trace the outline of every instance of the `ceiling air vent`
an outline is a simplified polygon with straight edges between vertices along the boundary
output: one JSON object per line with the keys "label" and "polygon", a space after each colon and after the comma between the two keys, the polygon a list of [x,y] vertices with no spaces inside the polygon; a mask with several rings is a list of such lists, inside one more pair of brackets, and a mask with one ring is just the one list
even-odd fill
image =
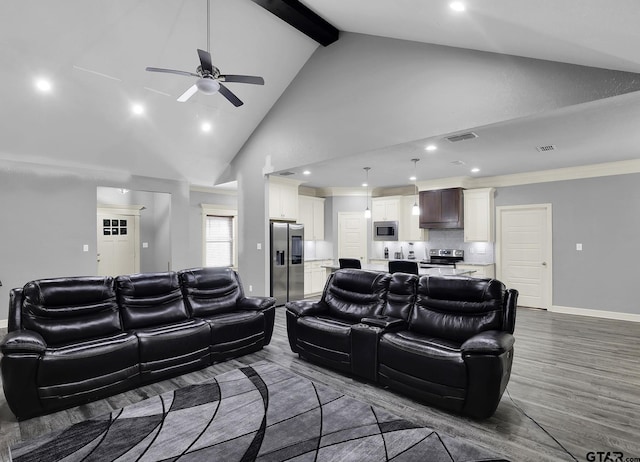
{"label": "ceiling air vent", "polygon": [[544,152],[557,150],[555,145],[545,145],[543,146],[537,146],[535,149],[539,152]]}
{"label": "ceiling air vent", "polygon": [[479,137],[473,132],[466,132],[468,133],[464,133],[447,137],[446,138],[448,141],[453,142],[457,142],[475,138]]}
{"label": "ceiling air vent", "polygon": [[280,172],[279,175],[282,176],[287,176],[294,175],[294,172],[288,171],[284,171],[286,172]]}

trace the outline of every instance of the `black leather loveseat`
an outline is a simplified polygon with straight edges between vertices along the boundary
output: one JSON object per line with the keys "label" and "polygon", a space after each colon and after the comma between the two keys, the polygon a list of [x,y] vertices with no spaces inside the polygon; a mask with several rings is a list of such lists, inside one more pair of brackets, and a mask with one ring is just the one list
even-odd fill
{"label": "black leather loveseat", "polygon": [[3,355],[1,365],[4,392],[10,408],[19,420],[69,407],[117,393],[127,389],[207,366],[212,363],[258,350],[269,343],[273,332],[275,299],[268,297],[245,297],[237,272],[227,268],[198,268],[178,272],[146,273],[115,277],[77,277],[37,280],[11,291],[8,332],[0,344]]}
{"label": "black leather loveseat", "polygon": [[515,314],[518,293],[494,279],[477,279],[465,277],[440,277],[343,269],[331,274],[320,300],[286,303],[288,339],[292,350],[307,359],[383,385],[424,402],[477,418],[487,418],[495,412],[509,379],[513,357]]}

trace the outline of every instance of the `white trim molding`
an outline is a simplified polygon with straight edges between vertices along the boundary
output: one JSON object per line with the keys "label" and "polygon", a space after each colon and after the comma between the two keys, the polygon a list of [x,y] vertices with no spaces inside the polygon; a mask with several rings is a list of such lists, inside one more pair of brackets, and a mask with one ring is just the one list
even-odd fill
{"label": "white trim molding", "polygon": [[550,312],[593,317],[625,321],[640,322],[640,314],[622,312],[618,312],[599,310],[581,308],[552,305],[549,310]]}
{"label": "white trim molding", "polygon": [[8,326],[8,319],[0,319],[0,328],[7,328]]}

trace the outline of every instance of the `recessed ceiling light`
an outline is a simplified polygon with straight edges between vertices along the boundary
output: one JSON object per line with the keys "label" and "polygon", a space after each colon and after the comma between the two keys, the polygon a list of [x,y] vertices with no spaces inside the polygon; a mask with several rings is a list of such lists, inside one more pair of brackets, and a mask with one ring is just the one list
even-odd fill
{"label": "recessed ceiling light", "polygon": [[450,6],[451,9],[457,12],[460,12],[465,11],[466,7],[463,2],[457,1],[453,1],[455,2],[451,2],[449,6]]}
{"label": "recessed ceiling light", "polygon": [[140,115],[144,113],[144,107],[140,104],[133,104],[131,108],[131,111],[136,115]]}
{"label": "recessed ceiling light", "polygon": [[210,132],[212,129],[212,124],[208,122],[203,122],[201,125],[201,130],[204,132]]}
{"label": "recessed ceiling light", "polygon": [[437,148],[437,146],[433,145],[429,145],[425,147],[425,150],[428,151],[435,151]]}
{"label": "recessed ceiling light", "polygon": [[367,187],[368,185],[368,183],[364,182],[366,183],[362,183],[363,188],[364,187]]}
{"label": "recessed ceiling light", "polygon": [[303,175],[309,175],[312,173],[308,170],[304,170],[303,173]]}
{"label": "recessed ceiling light", "polygon": [[35,84],[37,89],[43,92],[49,92],[52,88],[51,82],[43,78],[40,78],[36,80]]}
{"label": "recessed ceiling light", "polygon": [[477,173],[481,170],[479,168],[475,167],[471,169],[471,172],[473,173]]}
{"label": "recessed ceiling light", "polygon": [[416,181],[417,177],[416,179],[416,176],[412,176],[408,179],[411,181]]}

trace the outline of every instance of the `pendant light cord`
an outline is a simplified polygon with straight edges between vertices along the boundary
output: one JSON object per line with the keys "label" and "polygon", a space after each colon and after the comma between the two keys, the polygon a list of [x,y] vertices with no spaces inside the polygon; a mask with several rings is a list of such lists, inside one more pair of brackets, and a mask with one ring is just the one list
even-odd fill
{"label": "pendant light cord", "polygon": [[210,0],[207,0],[207,51],[210,55]]}

